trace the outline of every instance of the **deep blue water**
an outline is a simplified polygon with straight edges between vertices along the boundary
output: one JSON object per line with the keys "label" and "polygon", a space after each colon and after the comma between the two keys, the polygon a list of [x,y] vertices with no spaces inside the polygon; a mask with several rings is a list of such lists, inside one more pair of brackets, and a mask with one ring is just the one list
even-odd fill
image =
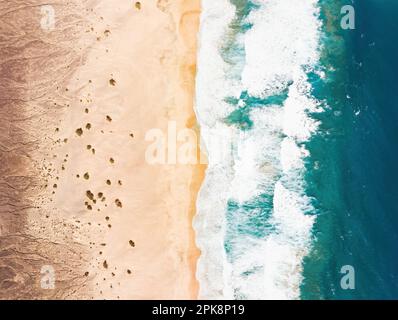
{"label": "deep blue water", "polygon": [[[309,194],[317,199],[315,205],[319,210],[317,222],[314,229],[314,249],[304,262],[304,280],[301,290],[304,299],[398,299],[398,293],[398,155],[398,110],[397,97],[398,87],[396,76],[398,69],[398,0],[362,0],[355,2],[356,30],[327,30],[331,39],[327,46],[331,48],[336,45],[337,49],[327,54],[324,61],[337,68],[328,84],[317,84],[315,78],[315,94],[327,100],[332,109],[322,115],[322,126],[319,134],[310,143],[311,158],[307,177]],[[343,290],[340,286],[340,268],[346,264],[355,268],[355,290]],[[327,15],[323,17],[338,26],[339,21]],[[339,1],[335,1],[334,16],[338,16]],[[311,170],[315,162],[319,165],[319,170]],[[330,6],[331,1],[323,1]]]}

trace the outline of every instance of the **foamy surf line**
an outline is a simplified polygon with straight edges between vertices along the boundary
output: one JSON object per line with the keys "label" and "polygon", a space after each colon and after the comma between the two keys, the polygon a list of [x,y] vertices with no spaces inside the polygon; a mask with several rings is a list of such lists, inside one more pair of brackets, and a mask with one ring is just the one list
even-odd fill
{"label": "foamy surf line", "polygon": [[[320,125],[310,117],[309,113],[323,111],[317,102],[310,94],[311,87],[307,78],[307,72],[316,70],[319,59],[321,24],[316,0],[267,0],[249,1],[238,8],[242,1],[224,0],[202,0],[201,29],[200,28],[196,98],[196,112],[209,162],[205,180],[198,197],[197,210],[194,226],[197,236],[197,244],[202,253],[198,263],[197,275],[200,285],[199,298],[216,299],[299,299],[302,279],[302,264],[311,247],[311,231],[315,218],[310,198],[305,195],[305,161],[310,155],[305,146]],[[236,61],[237,50],[227,50],[225,45],[227,37],[232,47],[244,46],[244,54],[241,58],[243,69],[233,67],[230,61]],[[231,22],[241,22],[242,30],[231,32]],[[227,150],[221,157],[220,150]]]}

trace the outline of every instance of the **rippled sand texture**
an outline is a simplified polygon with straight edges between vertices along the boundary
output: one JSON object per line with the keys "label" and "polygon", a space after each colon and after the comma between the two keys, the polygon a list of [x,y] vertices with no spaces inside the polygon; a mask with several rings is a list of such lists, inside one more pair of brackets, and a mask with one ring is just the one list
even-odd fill
{"label": "rippled sand texture", "polygon": [[195,277],[196,261],[199,253],[195,245],[191,222],[194,214],[196,195],[203,176],[203,167],[194,165],[150,165],[145,160],[145,151],[148,145],[144,134],[154,127],[167,133],[168,121],[175,121],[178,129],[189,128],[196,129],[193,104],[199,0],[151,1],[55,1],[51,3],[55,14],[55,28],[48,28],[41,7],[46,1],[15,1],[0,1],[0,164],[0,299],[86,299],[196,298],[198,289]]}

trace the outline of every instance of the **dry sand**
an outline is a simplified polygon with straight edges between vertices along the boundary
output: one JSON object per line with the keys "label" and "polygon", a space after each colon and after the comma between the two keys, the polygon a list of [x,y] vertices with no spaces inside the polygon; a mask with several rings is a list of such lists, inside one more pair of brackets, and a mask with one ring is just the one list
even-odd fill
{"label": "dry sand", "polygon": [[[197,297],[198,284],[195,278],[196,262],[199,252],[195,245],[192,221],[197,193],[203,178],[205,166],[198,165],[148,164],[145,153],[150,143],[144,139],[148,131],[156,127],[166,134],[170,121],[176,122],[178,130],[185,128],[197,129],[193,108],[196,59],[196,41],[200,8],[200,0],[144,0],[140,6],[129,0],[54,2],[56,22],[54,30],[44,31],[40,27],[40,6],[44,1],[1,3],[0,13],[3,17],[1,47],[1,109],[2,113],[0,139],[1,180],[0,225],[0,298],[111,299],[193,299]],[[55,289],[42,289],[43,265],[55,269]]]}

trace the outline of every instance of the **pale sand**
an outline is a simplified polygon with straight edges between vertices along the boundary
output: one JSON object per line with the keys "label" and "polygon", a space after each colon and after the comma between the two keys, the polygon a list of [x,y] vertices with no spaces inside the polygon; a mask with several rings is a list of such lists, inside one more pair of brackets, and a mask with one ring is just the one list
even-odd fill
{"label": "pale sand", "polygon": [[[192,221],[195,198],[202,174],[199,166],[175,165],[151,165],[145,161],[145,152],[149,144],[145,139],[145,133],[152,128],[159,128],[167,134],[168,121],[176,121],[179,129],[194,124],[193,101],[196,51],[195,46],[200,1],[174,1],[161,12],[153,1],[145,1],[140,10],[133,9],[130,1],[111,2],[103,0],[95,9],[98,15],[102,16],[109,26],[109,35],[92,48],[85,65],[78,69],[68,88],[77,97],[90,97],[90,103],[77,103],[60,125],[61,137],[69,136],[70,140],[57,154],[69,154],[69,160],[59,184],[54,203],[62,215],[72,216],[103,226],[90,239],[93,243],[93,264],[88,269],[94,288],[93,297],[98,298],[147,299],[191,299],[196,297],[198,288],[195,278],[197,250],[194,245]],[[107,200],[93,205],[92,213],[84,207],[87,189],[97,197],[98,192],[102,192]],[[90,122],[92,129],[84,131],[82,137],[76,137],[74,130]],[[86,171],[90,174],[89,180],[75,178],[76,173],[82,176]],[[95,148],[95,155],[85,148],[88,144]],[[113,202],[119,198],[123,207],[119,209]],[[115,87],[109,83],[110,78],[116,81]],[[87,115],[83,111],[86,106],[90,110]],[[111,187],[105,183],[107,179],[111,180]],[[114,165],[108,161],[111,157],[115,160]],[[111,122],[106,120],[107,114],[112,118]],[[130,240],[134,241],[135,247],[129,245]],[[104,267],[105,260],[109,268]]]}
{"label": "pale sand", "polygon": [[[198,291],[198,283],[195,276],[198,255],[192,223],[197,193],[204,175],[205,165],[150,165],[145,159],[145,151],[150,143],[145,140],[146,131],[156,127],[167,133],[168,121],[176,121],[178,129],[187,128],[197,129],[193,108],[197,37],[200,8],[200,0],[141,1],[141,9],[135,8],[134,1],[122,0],[114,1],[102,0],[83,2],[80,14],[89,22],[85,31],[71,41],[75,56],[65,61],[69,71],[53,70],[65,74],[46,86],[53,88],[54,92],[46,92],[40,99],[63,106],[60,110],[42,113],[40,118],[27,125],[27,130],[38,137],[37,148],[31,151],[32,171],[43,176],[29,196],[33,204],[27,215],[25,233],[35,239],[43,239],[55,248],[43,255],[46,264],[55,266],[58,294],[36,293],[34,297],[116,299],[196,299]],[[94,195],[95,203],[87,197],[87,190]],[[69,271],[73,274],[73,283],[66,275]],[[76,134],[77,128],[82,128],[82,136]],[[103,202],[97,195],[101,192],[105,198]],[[52,260],[56,254],[64,259]],[[123,207],[115,205],[118,198]],[[89,179],[83,178],[87,171]]]}

